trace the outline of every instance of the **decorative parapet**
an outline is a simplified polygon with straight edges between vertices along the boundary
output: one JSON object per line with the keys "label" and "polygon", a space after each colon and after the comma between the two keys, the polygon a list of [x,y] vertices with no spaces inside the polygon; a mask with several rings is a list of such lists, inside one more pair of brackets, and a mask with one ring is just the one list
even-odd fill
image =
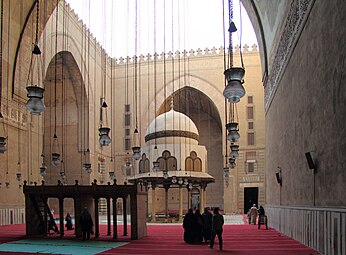
{"label": "decorative parapet", "polygon": [[272,101],[276,91],[279,83],[283,75],[288,62],[296,44],[304,27],[306,21],[308,17],[315,0],[299,0],[297,1],[291,1],[291,5],[285,24],[283,31],[280,38],[278,46],[273,63],[269,72],[269,76],[264,85],[265,86],[264,90],[265,110],[267,112]]}
{"label": "decorative parapet", "polygon": [[[194,58],[207,57],[212,57],[223,56],[224,52],[224,48],[222,46],[219,48],[214,47],[210,49],[206,48],[203,50],[199,48],[196,50],[192,49],[188,51],[185,50],[181,51],[175,51],[174,53],[170,51],[166,53],[163,52],[159,54],[158,53],[152,54],[141,55],[137,57],[137,63],[144,62],[148,62],[148,60],[153,62],[156,57],[156,61],[163,61],[164,59],[168,60],[189,58],[189,60]],[[122,57],[113,59],[116,65],[123,65],[127,63],[134,63],[136,56],[128,57]],[[258,53],[258,46],[255,44],[249,47],[246,43],[243,47],[243,55],[249,54]],[[234,48],[234,54],[239,54],[240,48],[238,44]],[[227,54],[228,49],[227,47],[226,52]]]}

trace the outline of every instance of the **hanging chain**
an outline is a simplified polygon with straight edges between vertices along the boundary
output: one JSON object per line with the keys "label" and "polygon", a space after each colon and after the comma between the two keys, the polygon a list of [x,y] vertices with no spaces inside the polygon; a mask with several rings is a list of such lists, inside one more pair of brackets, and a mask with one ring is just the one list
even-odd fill
{"label": "hanging chain", "polygon": [[36,45],[38,44],[38,40],[39,24],[39,0],[37,0],[37,7],[36,12],[37,10],[36,15],[36,34],[35,43]]}

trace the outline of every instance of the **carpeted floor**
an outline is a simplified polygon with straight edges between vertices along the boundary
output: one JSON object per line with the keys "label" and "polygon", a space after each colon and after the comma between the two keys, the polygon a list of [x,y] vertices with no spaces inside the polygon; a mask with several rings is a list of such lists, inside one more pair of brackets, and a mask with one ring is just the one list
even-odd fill
{"label": "carpeted floor", "polygon": [[[74,238],[73,231],[67,231],[64,238],[61,238],[55,234],[50,235],[47,239],[34,239],[28,241],[25,235],[25,225],[0,226],[0,251],[2,245],[9,245],[9,242],[14,242],[12,248],[18,246],[16,250],[0,252],[2,254],[34,254],[26,250],[20,249],[20,244],[31,245],[39,245],[39,251],[35,250],[31,252],[42,254],[100,254],[104,255],[127,254],[134,254],[139,255],[143,254],[164,255],[200,255],[213,254],[252,255],[278,255],[282,254],[293,255],[303,255],[319,254],[319,253],[286,236],[283,235],[273,229],[266,230],[263,228],[258,231],[257,226],[245,224],[241,225],[225,225],[223,234],[224,244],[224,249],[220,253],[217,239],[213,249],[211,249],[205,244],[193,245],[184,243],[183,238],[183,230],[181,224],[152,224],[148,226],[148,236],[139,240],[130,240],[130,233],[127,237],[122,236],[122,226],[118,226],[119,239],[114,243],[111,236],[106,236],[106,225],[100,225],[100,236],[99,240],[83,241]],[[49,246],[54,246],[53,251],[47,250]],[[99,248],[104,250],[95,250]]]}

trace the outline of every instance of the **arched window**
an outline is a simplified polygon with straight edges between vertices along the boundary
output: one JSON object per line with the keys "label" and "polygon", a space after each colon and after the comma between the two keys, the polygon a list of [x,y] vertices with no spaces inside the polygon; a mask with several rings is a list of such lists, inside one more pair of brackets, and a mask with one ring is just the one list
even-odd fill
{"label": "arched window", "polygon": [[186,158],[185,163],[185,167],[186,171],[189,171],[202,172],[202,162],[200,158],[198,156],[197,158],[197,153],[194,151],[193,150],[190,154],[190,156]]}
{"label": "arched window", "polygon": [[159,161],[160,167],[159,165],[160,171],[166,170],[169,171],[176,171],[177,169],[177,161],[175,157],[173,156],[171,156],[170,152],[166,150],[166,151],[163,152],[161,157],[158,158],[158,163]]}
{"label": "arched window", "polygon": [[145,153],[143,153],[142,156],[141,160],[139,162],[139,173],[144,173],[149,172],[149,165],[150,167],[149,159],[147,158]]}

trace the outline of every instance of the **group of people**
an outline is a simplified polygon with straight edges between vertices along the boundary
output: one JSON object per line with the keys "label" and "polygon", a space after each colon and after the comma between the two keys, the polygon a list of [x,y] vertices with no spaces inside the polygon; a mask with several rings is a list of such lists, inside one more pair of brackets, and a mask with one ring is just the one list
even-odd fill
{"label": "group of people", "polygon": [[[89,240],[90,236],[93,232],[93,221],[91,216],[86,207],[83,210],[79,220],[79,223],[81,228],[83,240]],[[74,230],[72,219],[72,218],[69,212],[66,215],[65,219],[66,223],[65,226],[67,230]],[[54,232],[59,233],[58,229],[54,221],[54,217],[52,217],[48,222],[48,231],[53,230]]]}
{"label": "group of people", "polygon": [[185,215],[183,223],[184,233],[184,241],[191,244],[207,243],[210,242],[209,247],[213,249],[215,237],[218,236],[220,250],[222,250],[222,234],[224,222],[224,218],[219,212],[219,208],[215,207],[213,211],[213,214],[209,212],[209,208],[205,208],[203,214],[201,214],[199,208],[193,212],[193,209],[189,209],[187,214]]}
{"label": "group of people", "polygon": [[256,225],[256,223],[257,217],[261,218],[260,217],[265,215],[265,212],[263,207],[262,204],[258,210],[255,203],[249,210],[247,214],[248,219],[248,223]]}

